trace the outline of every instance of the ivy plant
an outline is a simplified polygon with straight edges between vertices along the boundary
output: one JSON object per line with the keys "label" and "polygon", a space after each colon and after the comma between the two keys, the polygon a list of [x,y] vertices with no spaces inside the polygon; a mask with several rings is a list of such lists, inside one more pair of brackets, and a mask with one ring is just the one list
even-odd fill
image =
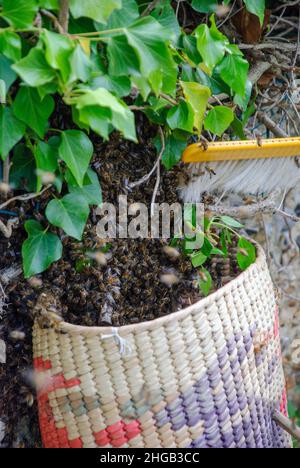
{"label": "ivy plant", "polygon": [[183,236],[172,239],[170,245],[179,248],[181,252],[189,257],[192,265],[199,272],[199,288],[205,297],[209,294],[213,285],[213,281],[207,266],[214,256],[227,258],[231,248],[236,246],[236,261],[239,268],[243,271],[256,261],[256,248],[249,240],[239,233],[244,226],[239,222],[229,216],[217,216],[205,217],[203,226],[198,226],[196,216],[196,205],[191,205],[184,216],[185,227],[188,234],[185,232]]}
{"label": "ivy plant", "polygon": [[[91,205],[100,205],[102,200],[100,182],[90,166],[94,150],[90,135],[91,130],[107,141],[113,131],[118,131],[127,139],[137,142],[134,110],[140,109],[152,123],[163,128],[166,147],[161,161],[168,170],[179,162],[183,150],[188,141],[199,139],[203,130],[220,137],[229,129],[240,137],[245,122],[239,118],[247,109],[251,94],[251,84],[247,78],[249,65],[242,52],[218,29],[213,12],[217,2],[194,0],[189,5],[199,12],[211,13],[210,17],[203,16],[203,23],[188,32],[181,28],[170,0],[140,2],[132,0],[0,0],[0,155],[6,167],[10,167],[9,179],[3,181],[18,189],[40,192],[47,183],[56,189],[46,209],[43,225],[33,221],[25,226],[28,236],[23,248],[24,271],[26,278],[41,272],[63,254],[57,228],[76,239],[81,239]],[[59,126],[52,124],[53,116],[61,102],[70,109],[71,118]],[[264,2],[245,0],[246,7],[262,19]],[[226,107],[212,97],[225,92],[232,101]],[[158,149],[161,143],[154,141]]]}

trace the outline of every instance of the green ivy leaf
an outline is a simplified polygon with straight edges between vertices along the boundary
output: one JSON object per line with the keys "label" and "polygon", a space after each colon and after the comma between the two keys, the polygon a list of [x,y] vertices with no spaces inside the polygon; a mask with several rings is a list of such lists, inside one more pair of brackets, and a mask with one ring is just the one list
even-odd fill
{"label": "green ivy leaf", "polygon": [[191,255],[191,259],[193,267],[197,268],[201,266],[206,262],[208,257],[205,255],[200,251],[199,251],[197,252],[196,252]]}
{"label": "green ivy leaf", "polygon": [[90,128],[96,133],[101,136],[104,140],[108,140],[109,134],[113,129],[112,125],[110,125],[111,118],[111,114],[110,110],[106,108],[102,108],[98,106],[86,106],[79,111],[75,108],[76,112],[78,112],[79,116],[79,120],[81,124],[85,128],[89,129]]}
{"label": "green ivy leaf", "polygon": [[239,267],[243,270],[247,269],[248,267],[256,261],[256,249],[254,245],[246,239],[244,238],[240,238],[238,244],[238,245],[239,250],[237,254],[237,259]]}
{"label": "green ivy leaf", "polygon": [[59,0],[39,0],[39,5],[44,8],[47,9],[59,10]]}
{"label": "green ivy leaf", "polygon": [[113,93],[119,97],[129,96],[131,89],[131,84],[130,79],[126,76],[121,76],[117,77],[111,76],[107,74],[103,74],[95,77],[91,83],[91,88],[94,89],[100,88],[104,88]]}
{"label": "green ivy leaf", "polygon": [[265,0],[244,0],[244,2],[248,11],[253,14],[259,17],[261,27],[262,25],[263,27],[265,12]]}
{"label": "green ivy leaf", "polygon": [[93,65],[90,59],[84,51],[80,45],[77,45],[71,55],[69,59],[71,68],[71,76],[70,81],[74,81],[79,80],[85,82],[89,80],[92,72]]}
{"label": "green ivy leaf", "polygon": [[111,114],[110,118],[112,125],[123,133],[125,138],[137,142],[136,135],[134,114],[131,112],[123,101],[119,100],[107,90],[103,88],[100,88],[96,90],[86,90],[85,93],[75,99],[76,106],[79,111],[86,107],[97,106],[97,105],[101,108],[109,109]]}
{"label": "green ivy leaf", "polygon": [[249,67],[249,63],[245,59],[239,55],[228,55],[221,62],[218,67],[221,78],[232,88],[232,90],[242,96],[245,96],[247,79]]}
{"label": "green ivy leaf", "polygon": [[36,48],[32,48],[28,55],[19,61],[14,65],[12,67],[19,75],[28,86],[35,87],[41,86],[45,84],[54,80],[56,76],[55,71],[51,69],[45,59],[45,55],[43,51]]}
{"label": "green ivy leaf", "polygon": [[84,178],[93,154],[93,146],[90,140],[85,133],[77,130],[68,130],[61,133],[61,143],[59,147],[59,156],[67,165],[79,185],[82,186]]}
{"label": "green ivy leaf", "polygon": [[139,75],[139,62],[137,57],[133,49],[128,43],[126,37],[122,36],[117,36],[108,39],[108,49],[107,47],[109,62],[109,75],[114,76]]}
{"label": "green ivy leaf", "polygon": [[[165,150],[162,156],[162,162],[165,168],[168,170],[170,169],[180,161],[184,150],[186,147],[186,141],[178,140],[172,134],[166,138],[165,145]],[[158,151],[162,150],[161,149],[161,143],[159,140],[155,140],[155,145]]]}
{"label": "green ivy leaf", "polygon": [[70,194],[60,199],[52,200],[48,205],[46,211],[46,216],[50,223],[57,227],[61,228],[70,236],[78,240],[81,240],[89,214],[89,206],[85,198],[76,194]]}
{"label": "green ivy leaf", "polygon": [[216,11],[218,4],[213,0],[192,0],[192,8],[196,11],[197,11],[201,13],[212,13]]}
{"label": "green ivy leaf", "polygon": [[42,178],[39,172],[53,173],[57,170],[58,166],[58,150],[55,146],[48,142],[48,143],[43,141],[39,141],[36,148],[34,156],[35,156],[36,164],[38,173],[37,176],[38,181],[37,182],[37,192],[41,190],[42,186]]}
{"label": "green ivy leaf", "polygon": [[68,81],[70,77],[71,71],[70,57],[74,49],[74,44],[72,40],[65,36],[49,31],[45,30],[41,36],[43,41],[45,45],[45,57],[49,65],[53,68],[59,71],[61,75],[64,82]]}
{"label": "green ivy leaf", "polygon": [[82,1],[74,0],[70,0],[70,6],[71,12],[74,18],[87,17],[92,19],[98,22],[105,24],[112,13],[116,9],[121,9],[122,4],[122,0],[86,0]]}
{"label": "green ivy leaf", "polygon": [[93,205],[100,206],[102,203],[102,193],[100,183],[97,175],[92,169],[88,169],[88,170],[84,178],[83,185],[82,187],[79,187],[71,173],[67,171],[66,178],[67,182],[70,193],[78,195],[83,197],[87,201],[89,205]]}
{"label": "green ivy leaf", "polygon": [[167,122],[171,129],[180,129],[189,132],[193,133],[194,121],[195,115],[192,106],[188,103],[184,101],[180,101],[180,103],[169,110],[167,116]]}
{"label": "green ivy leaf", "polygon": [[0,75],[1,79],[5,82],[6,86],[6,91],[8,91],[11,86],[14,82],[16,80],[17,76],[13,69],[12,70],[11,66],[13,62],[3,55],[0,55]]}
{"label": "green ivy leaf", "polygon": [[24,122],[37,133],[40,138],[43,138],[48,124],[48,120],[54,109],[54,101],[51,96],[47,96],[42,100],[39,95],[38,91],[34,88],[26,87],[21,87],[19,90],[13,105],[13,109],[14,113],[20,120]]}
{"label": "green ivy leaf", "polygon": [[13,115],[11,108],[1,106],[0,109],[0,155],[4,161],[8,155],[10,151],[21,139],[24,135],[25,131],[25,125]]}
{"label": "green ivy leaf", "polygon": [[62,256],[62,244],[57,235],[48,232],[37,221],[32,220],[25,222],[25,228],[28,234],[28,238],[23,244],[22,248],[23,266],[25,279],[35,275],[36,275],[46,270],[54,262],[58,261]]}
{"label": "green ivy leaf", "polygon": [[194,119],[194,126],[199,130],[201,130],[206,109],[209,97],[211,96],[211,92],[209,88],[198,83],[192,82],[181,82],[182,87],[184,95],[186,99],[190,104],[194,111],[195,116]]}
{"label": "green ivy leaf", "polygon": [[16,28],[30,28],[32,25],[35,16],[38,10],[38,6],[36,0],[2,0],[3,8],[1,14],[8,22],[8,23]]}
{"label": "green ivy leaf", "polygon": [[204,128],[221,137],[228,128],[234,119],[234,115],[233,110],[229,108],[224,106],[216,106],[211,110],[209,111],[205,119],[204,124]]}
{"label": "green ivy leaf", "polygon": [[247,79],[246,83],[246,87],[244,95],[242,95],[236,94],[234,98],[234,103],[238,105],[243,111],[246,111],[251,97],[253,86],[252,82],[248,79]]}
{"label": "green ivy leaf", "polygon": [[195,35],[197,40],[197,47],[203,59],[204,63],[211,73],[214,68],[223,58],[225,54],[226,47],[229,43],[228,39],[221,33],[218,30],[215,24],[213,17],[211,17],[212,26],[209,28],[207,25],[203,24],[197,27],[195,31]]}
{"label": "green ivy leaf", "polygon": [[115,9],[110,15],[106,25],[97,24],[97,30],[111,29],[122,28],[126,27],[133,23],[139,17],[139,13],[138,6],[135,0],[127,0],[122,2],[122,7],[119,9]]}
{"label": "green ivy leaf", "polygon": [[200,271],[201,271],[201,277],[199,281],[199,286],[204,296],[208,296],[210,292],[212,285],[212,278],[210,274],[206,269],[202,267]]}
{"label": "green ivy leaf", "polygon": [[239,229],[243,228],[244,226],[239,222],[233,218],[229,216],[225,216],[225,215],[220,217],[221,220],[226,226]]}
{"label": "green ivy leaf", "polygon": [[168,0],[163,0],[158,3],[155,9],[151,12],[151,16],[155,18],[165,29],[169,31],[169,35],[170,39],[174,42],[179,38],[181,31],[175,12],[172,6]]}
{"label": "green ivy leaf", "polygon": [[6,84],[4,80],[2,79],[0,79],[0,104],[6,104]]}
{"label": "green ivy leaf", "polygon": [[22,144],[18,144],[14,149],[11,168],[10,173],[10,182],[11,186],[15,189],[27,190],[32,192],[36,190],[37,183],[36,172],[36,165],[34,157],[32,153],[26,146]]}
{"label": "green ivy leaf", "polygon": [[[163,78],[161,81],[161,88],[166,92],[173,93],[176,83],[177,67],[172,57],[166,42],[170,39],[168,30],[163,28],[158,21],[151,17],[146,17],[138,20],[129,27],[124,29],[125,34],[129,44],[133,49],[139,61],[139,66],[142,76],[147,77],[151,86],[153,86],[153,81],[157,73],[163,73]],[[156,93],[159,90],[155,89]]]}
{"label": "green ivy leaf", "polygon": [[235,116],[233,122],[231,123],[231,127],[235,135],[241,140],[247,140],[247,138],[244,131],[244,126],[242,122]]}
{"label": "green ivy leaf", "polygon": [[5,29],[1,30],[3,31],[0,30],[0,52],[10,59],[14,62],[15,62],[21,59],[21,40],[19,36],[15,33],[12,31]]}

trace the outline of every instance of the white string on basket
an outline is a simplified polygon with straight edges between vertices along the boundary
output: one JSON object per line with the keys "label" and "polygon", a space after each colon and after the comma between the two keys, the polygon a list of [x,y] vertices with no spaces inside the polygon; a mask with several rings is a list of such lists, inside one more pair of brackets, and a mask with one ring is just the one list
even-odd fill
{"label": "white string on basket", "polygon": [[120,336],[117,328],[113,327],[112,329],[112,333],[107,335],[102,335],[101,339],[106,340],[104,339],[114,338],[116,343],[119,347],[120,353],[121,355],[128,356],[132,354],[132,349],[128,341]]}

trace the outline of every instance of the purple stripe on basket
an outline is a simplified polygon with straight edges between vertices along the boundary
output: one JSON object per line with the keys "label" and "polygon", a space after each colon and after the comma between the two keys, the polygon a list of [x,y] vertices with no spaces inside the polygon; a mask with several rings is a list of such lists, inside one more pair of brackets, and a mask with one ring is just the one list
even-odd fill
{"label": "purple stripe on basket", "polygon": [[[148,396],[148,401],[139,402],[139,396],[135,399],[138,404],[138,414],[129,415],[128,410],[133,408],[132,401],[123,406],[122,417],[138,417],[145,414],[148,410],[152,411],[155,422],[159,429],[171,424],[174,435],[184,427],[193,427],[202,421],[205,433],[191,444],[189,448],[225,447],[223,448],[238,447],[258,448],[263,447],[286,447],[286,440],[281,431],[272,422],[271,417],[272,413],[269,403],[258,399],[246,392],[241,365],[249,353],[254,357],[253,342],[257,327],[253,326],[248,336],[244,336],[239,332],[226,341],[223,349],[218,353],[215,362],[209,363],[209,367],[195,384],[157,412],[155,408],[159,402],[163,401],[171,395],[164,395],[162,391],[158,390],[154,399]],[[278,362],[278,357],[273,357],[265,377],[266,385],[268,385]],[[263,347],[261,351],[255,354],[255,360],[258,367],[269,355]],[[223,427],[230,428],[225,432]]]}

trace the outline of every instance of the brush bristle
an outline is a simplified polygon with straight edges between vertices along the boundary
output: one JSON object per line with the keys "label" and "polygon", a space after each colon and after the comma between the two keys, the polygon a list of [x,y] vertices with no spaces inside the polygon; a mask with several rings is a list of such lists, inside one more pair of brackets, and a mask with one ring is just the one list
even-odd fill
{"label": "brush bristle", "polygon": [[267,194],[277,189],[284,190],[288,190],[295,187],[300,182],[300,169],[295,158],[275,158],[273,159],[262,159],[239,161],[233,161],[206,163],[187,164],[184,170],[189,180],[190,181],[180,184],[179,189],[182,200],[187,203],[200,202],[204,193],[219,195],[225,192],[243,195],[256,195]]}

